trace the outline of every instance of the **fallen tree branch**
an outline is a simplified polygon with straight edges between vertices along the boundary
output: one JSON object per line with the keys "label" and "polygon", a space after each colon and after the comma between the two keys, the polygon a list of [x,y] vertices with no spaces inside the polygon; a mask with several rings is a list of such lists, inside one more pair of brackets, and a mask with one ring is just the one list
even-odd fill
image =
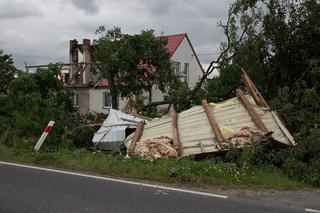
{"label": "fallen tree branch", "polygon": [[[234,42],[231,41],[231,36],[229,30],[230,26],[230,22],[232,14],[231,9],[229,9],[228,18],[226,25],[223,25],[220,21],[219,26],[224,29],[227,40],[226,48],[219,55],[216,60],[211,61],[208,67],[200,79],[196,84],[196,85],[192,90],[185,103],[176,110],[180,111],[184,109],[189,105],[191,101],[202,86],[203,82],[208,79],[208,77],[212,74],[215,69],[219,69],[223,64],[223,62],[227,62],[228,61],[233,58],[236,54],[235,52],[230,55],[231,56],[225,57],[226,55],[234,45],[236,45],[243,41],[243,40],[248,29],[248,25],[245,25],[240,36],[238,40]],[[225,56],[224,60],[221,64],[221,61]]]}
{"label": "fallen tree branch", "polygon": [[144,106],[140,109],[138,110],[139,112],[143,111],[152,107],[161,105],[170,104],[170,102],[166,100],[162,101],[152,102]]}

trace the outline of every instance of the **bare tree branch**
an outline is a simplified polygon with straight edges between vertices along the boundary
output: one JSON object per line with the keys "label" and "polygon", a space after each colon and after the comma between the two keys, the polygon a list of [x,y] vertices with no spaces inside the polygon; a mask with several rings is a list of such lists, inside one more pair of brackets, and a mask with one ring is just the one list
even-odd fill
{"label": "bare tree branch", "polygon": [[216,60],[211,61],[208,67],[189,95],[187,100],[185,104],[179,107],[177,110],[178,111],[182,110],[187,107],[198,91],[202,86],[203,82],[212,74],[214,70],[219,68],[222,66],[221,61],[224,57],[225,61],[228,61],[233,58],[236,54],[235,52],[229,56],[225,57],[233,46],[237,45],[243,41],[245,37],[245,35],[248,29],[248,25],[245,25],[240,36],[238,40],[234,42],[232,42],[231,36],[229,31],[230,29],[230,23],[232,16],[232,11],[230,8],[228,15],[228,19],[226,25],[223,25],[221,21],[220,20],[219,26],[220,26],[224,29],[227,40],[226,46],[224,49],[217,58]]}
{"label": "bare tree branch", "polygon": [[139,108],[139,112],[143,111],[152,107],[161,105],[170,104],[171,104],[169,101],[166,100],[162,101],[152,102],[144,106],[140,109]]}

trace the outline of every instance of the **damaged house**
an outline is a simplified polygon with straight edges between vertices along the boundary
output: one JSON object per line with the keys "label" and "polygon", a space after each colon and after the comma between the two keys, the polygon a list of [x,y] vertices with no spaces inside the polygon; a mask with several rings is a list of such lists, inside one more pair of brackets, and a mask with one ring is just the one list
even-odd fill
{"label": "damaged house", "polygon": [[[103,113],[108,114],[112,105],[112,99],[108,89],[108,81],[106,78],[102,78],[98,70],[92,62],[92,55],[93,49],[89,39],[83,39],[83,44],[79,44],[77,40],[70,40],[69,61],[70,67],[69,72],[65,74],[65,81],[74,94],[73,99],[74,108],[75,106],[82,115],[88,112]],[[168,49],[174,70],[181,80],[182,81],[187,82],[189,87],[193,87],[198,80],[202,75],[203,69],[192,45],[186,33],[181,34],[171,35],[165,36],[168,41],[166,48]],[[157,87],[157,85],[153,85],[151,93],[151,101],[162,101],[164,96],[161,91]],[[127,100],[119,98],[119,107],[122,108]],[[83,57],[83,61],[79,63],[79,55]]]}

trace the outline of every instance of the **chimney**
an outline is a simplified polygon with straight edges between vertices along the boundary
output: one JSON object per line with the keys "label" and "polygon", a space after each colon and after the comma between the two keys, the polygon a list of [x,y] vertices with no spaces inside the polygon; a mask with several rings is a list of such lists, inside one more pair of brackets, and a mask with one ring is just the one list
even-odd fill
{"label": "chimney", "polygon": [[[91,50],[90,39],[83,39],[83,62],[85,63],[91,63]],[[86,84],[88,84],[90,80],[90,74],[92,65],[91,64],[87,64],[86,67],[86,69],[84,71],[83,78],[83,82]]]}
{"label": "chimney", "polygon": [[78,71],[78,67],[77,65],[79,61],[78,58],[78,42],[75,38],[74,40],[70,40],[69,45],[69,63],[75,65],[70,65],[69,72],[69,77],[70,79],[73,78],[72,82],[68,82],[71,83],[76,83],[76,75]]}

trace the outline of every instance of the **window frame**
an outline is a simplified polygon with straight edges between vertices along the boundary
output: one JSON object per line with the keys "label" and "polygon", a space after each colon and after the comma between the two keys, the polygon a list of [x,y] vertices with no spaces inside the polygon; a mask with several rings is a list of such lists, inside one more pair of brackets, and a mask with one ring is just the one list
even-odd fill
{"label": "window frame", "polygon": [[180,75],[181,71],[181,62],[176,61],[172,61],[172,65],[174,73],[178,76]]}
{"label": "window frame", "polygon": [[[102,107],[107,109],[111,109],[112,107],[112,97],[109,90],[104,92],[103,93],[103,97],[102,95],[103,101],[103,106]],[[110,98],[110,105],[106,105],[106,96],[107,94]]]}
{"label": "window frame", "polygon": [[73,108],[74,106],[75,108],[79,107],[80,103],[79,98],[80,100],[80,97],[78,93],[74,93],[72,99]]}

